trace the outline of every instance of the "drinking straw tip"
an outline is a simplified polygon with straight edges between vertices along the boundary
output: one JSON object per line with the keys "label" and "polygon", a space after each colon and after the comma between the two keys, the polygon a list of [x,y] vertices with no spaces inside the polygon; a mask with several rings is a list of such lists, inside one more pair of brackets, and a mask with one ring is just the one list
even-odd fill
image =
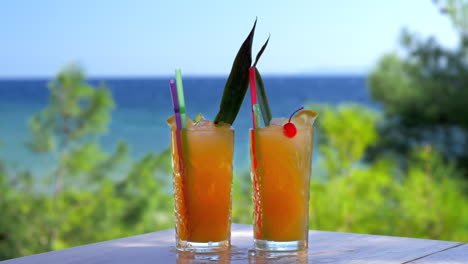
{"label": "drinking straw tip", "polygon": [[182,128],[187,128],[186,111],[186,107],[185,103],[183,87],[182,78],[181,69],[177,69],[175,70],[176,78],[176,82],[178,98],[179,105],[181,118],[182,124]]}

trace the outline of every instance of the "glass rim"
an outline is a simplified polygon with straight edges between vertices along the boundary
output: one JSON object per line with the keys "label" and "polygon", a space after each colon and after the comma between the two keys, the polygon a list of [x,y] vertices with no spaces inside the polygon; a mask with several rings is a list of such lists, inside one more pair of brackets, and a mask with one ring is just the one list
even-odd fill
{"label": "glass rim", "polygon": [[[259,128],[255,128],[257,129],[249,128],[249,131],[255,131],[257,130],[262,131],[266,131],[277,132],[281,130],[282,132],[282,129],[277,129],[279,130],[273,129],[266,129],[266,127],[263,127]],[[312,130],[316,127],[314,126],[310,126],[312,127],[305,127],[307,128],[301,127],[296,127],[297,131]]]}
{"label": "glass rim", "polygon": [[180,129],[176,128],[170,128],[171,131],[176,131],[178,130],[183,131],[200,132],[212,132],[216,133],[225,132],[233,132],[236,130],[232,127],[228,127],[230,128],[225,127],[212,129],[203,129],[195,128],[191,127],[193,128],[184,128]]}

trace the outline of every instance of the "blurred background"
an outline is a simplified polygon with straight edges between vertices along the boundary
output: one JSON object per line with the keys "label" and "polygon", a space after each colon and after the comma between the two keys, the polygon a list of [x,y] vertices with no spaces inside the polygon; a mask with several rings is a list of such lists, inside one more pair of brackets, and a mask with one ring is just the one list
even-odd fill
{"label": "blurred background", "polygon": [[[311,187],[310,229],[436,239],[468,242],[468,1],[458,0],[370,1],[289,1],[285,3],[272,3],[268,1],[236,1],[231,3],[210,1],[83,1],[71,2],[18,0],[5,2],[0,9],[0,32],[2,39],[0,49],[0,260],[165,229],[174,227],[169,131],[165,120],[173,113],[167,80],[173,77],[175,68],[182,68],[188,113],[193,118],[199,113],[212,120],[216,115],[226,80],[236,53],[257,16],[258,20],[253,51],[255,55],[270,34],[270,42],[257,67],[263,75],[273,115],[285,117],[303,105],[318,112]],[[234,124],[236,131],[235,175],[233,185],[233,222],[250,224],[252,220],[252,208],[248,153],[248,131],[251,122],[247,99]]]}

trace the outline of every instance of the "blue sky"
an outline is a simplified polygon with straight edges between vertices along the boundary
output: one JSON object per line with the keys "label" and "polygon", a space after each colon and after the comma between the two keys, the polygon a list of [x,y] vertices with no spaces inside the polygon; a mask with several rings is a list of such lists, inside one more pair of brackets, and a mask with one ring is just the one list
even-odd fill
{"label": "blue sky", "polygon": [[258,66],[264,74],[349,73],[362,73],[371,68],[383,53],[398,49],[397,39],[401,28],[406,26],[424,36],[434,35],[444,44],[454,46],[458,40],[449,20],[440,14],[430,0],[397,0],[387,1],[365,0],[300,0],[278,1],[264,0],[210,1],[204,0],[190,1],[176,0],[104,1],[84,0],[76,1],[44,0],[39,1],[15,0],[4,0],[0,8],[0,77],[24,77],[53,76],[66,62],[75,61],[81,63],[90,76],[172,76],[174,68],[180,67],[185,75],[227,75],[238,48],[248,33],[256,16],[258,20],[254,49],[254,55],[271,33],[270,43]]}

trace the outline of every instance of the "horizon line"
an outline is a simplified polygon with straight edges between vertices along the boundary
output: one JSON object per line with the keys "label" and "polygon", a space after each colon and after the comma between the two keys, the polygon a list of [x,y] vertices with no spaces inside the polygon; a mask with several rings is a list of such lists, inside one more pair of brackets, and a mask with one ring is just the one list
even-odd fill
{"label": "horizon line", "polygon": [[[266,73],[261,75],[264,77],[325,77],[342,76],[340,77],[349,76],[354,76],[358,77],[367,76],[370,72],[332,72],[326,71],[324,72],[314,72],[292,73]],[[91,80],[100,79],[152,79],[175,78],[174,75],[168,75],[164,74],[160,75],[151,75],[141,74],[134,75],[130,74],[126,75],[116,75],[112,74],[108,75],[103,75],[98,74],[94,75],[87,75],[86,78]],[[0,76],[0,81],[13,80],[47,80],[55,78],[55,75],[20,75],[16,76],[14,75],[12,76]],[[189,73],[184,75],[184,78],[226,78],[230,75],[226,74],[191,74]]]}

